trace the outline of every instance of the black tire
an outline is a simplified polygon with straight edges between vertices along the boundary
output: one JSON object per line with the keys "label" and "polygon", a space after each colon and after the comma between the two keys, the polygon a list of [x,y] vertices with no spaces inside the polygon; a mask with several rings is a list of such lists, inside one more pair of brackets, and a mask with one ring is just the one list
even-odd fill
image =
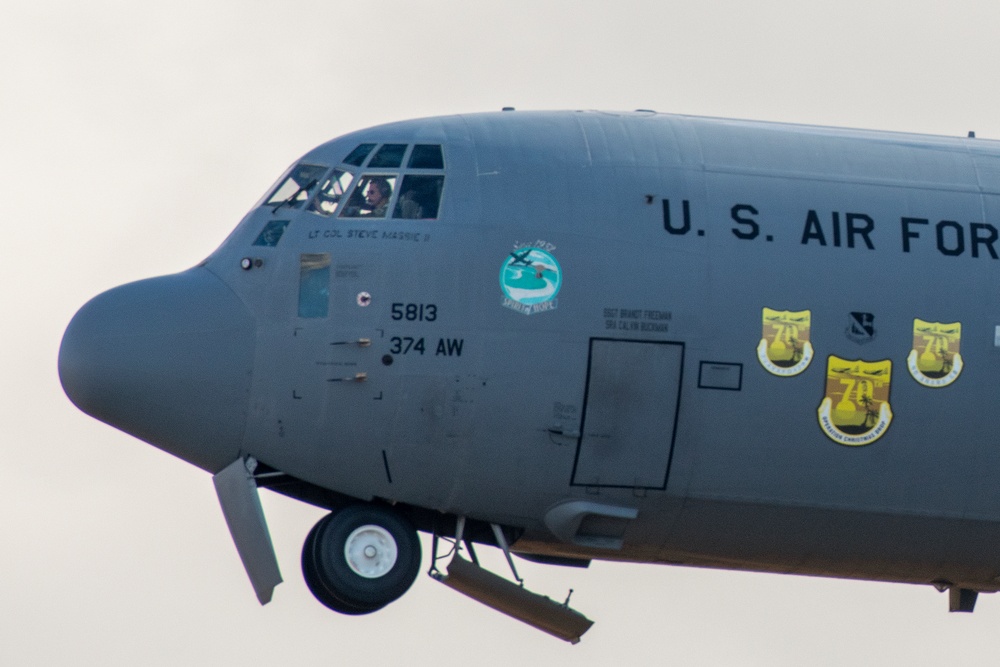
{"label": "black tire", "polygon": [[[326,517],[317,524],[312,553],[316,582],[338,601],[350,608],[365,610],[356,613],[367,613],[378,609],[396,600],[406,592],[415,580],[421,564],[421,546],[416,532],[406,519],[393,510],[373,505],[358,504],[347,507]],[[349,560],[347,553],[349,539],[352,556]]]}
{"label": "black tire", "polygon": [[315,548],[316,536],[325,518],[311,528],[303,546],[301,564],[305,582],[310,591],[317,600],[329,609],[345,615],[362,615],[378,610],[381,606],[373,608],[364,608],[348,604],[335,597],[321,582],[317,573],[315,557]]}

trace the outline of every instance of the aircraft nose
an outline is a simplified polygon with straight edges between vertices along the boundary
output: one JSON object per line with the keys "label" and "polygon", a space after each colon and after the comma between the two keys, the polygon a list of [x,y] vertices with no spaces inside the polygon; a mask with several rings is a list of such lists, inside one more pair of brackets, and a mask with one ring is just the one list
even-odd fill
{"label": "aircraft nose", "polygon": [[246,422],[255,343],[255,319],[240,300],[218,277],[202,267],[177,274],[149,279],[117,287],[95,297],[78,311],[65,331],[59,354],[59,376],[66,394],[81,411],[214,473],[238,457]]}

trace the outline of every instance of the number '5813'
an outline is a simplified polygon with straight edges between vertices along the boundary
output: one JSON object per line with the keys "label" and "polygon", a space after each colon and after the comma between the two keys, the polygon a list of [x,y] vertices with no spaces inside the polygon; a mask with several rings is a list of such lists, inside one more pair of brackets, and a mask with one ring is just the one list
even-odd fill
{"label": "number '5813'", "polygon": [[421,321],[432,322],[437,319],[437,308],[436,304],[394,303],[393,303],[391,307],[391,316],[392,320]]}

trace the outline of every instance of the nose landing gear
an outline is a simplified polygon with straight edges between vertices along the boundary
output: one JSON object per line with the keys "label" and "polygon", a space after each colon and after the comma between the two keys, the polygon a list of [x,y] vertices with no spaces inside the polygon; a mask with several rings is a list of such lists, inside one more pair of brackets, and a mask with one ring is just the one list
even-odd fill
{"label": "nose landing gear", "polygon": [[349,506],[326,516],[313,527],[305,541],[302,554],[302,566],[305,580],[311,592],[326,607],[343,614],[358,615],[374,612],[401,597],[415,580],[421,561],[421,547],[415,530],[404,517],[389,509],[373,505],[358,504]]}

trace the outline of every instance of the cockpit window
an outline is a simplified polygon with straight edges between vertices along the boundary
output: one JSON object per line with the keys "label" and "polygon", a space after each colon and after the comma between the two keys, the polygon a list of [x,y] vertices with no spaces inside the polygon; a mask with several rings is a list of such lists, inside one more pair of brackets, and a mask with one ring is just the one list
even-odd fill
{"label": "cockpit window", "polygon": [[308,207],[309,211],[325,216],[330,216],[336,212],[341,199],[349,187],[353,179],[353,174],[339,169],[334,169],[324,182]]}
{"label": "cockpit window", "polygon": [[440,145],[430,145],[416,144],[413,149],[408,165],[409,168],[418,169],[444,169],[444,164]]}
{"label": "cockpit window", "polygon": [[359,179],[357,185],[340,215],[344,217],[357,217],[373,219],[386,217],[389,203],[395,188],[397,176],[386,174],[366,174]]}
{"label": "cockpit window", "polygon": [[253,244],[254,246],[273,247],[277,245],[281,238],[290,221],[288,220],[270,220],[258,236]]}
{"label": "cockpit window", "polygon": [[305,164],[299,164],[294,167],[288,177],[278,186],[267,200],[265,205],[273,205],[275,211],[284,206],[292,208],[300,208],[309,197],[313,189],[327,170],[325,166]]}
{"label": "cockpit window", "polygon": [[444,180],[444,175],[418,175],[408,174],[403,177],[400,191],[400,195],[395,207],[393,217],[408,219],[436,219]]}
{"label": "cockpit window", "polygon": [[344,159],[344,163],[351,165],[360,167],[364,161],[374,148],[377,145],[373,143],[364,143],[359,145]]}
{"label": "cockpit window", "polygon": [[368,166],[370,168],[399,168],[402,163],[403,157],[407,148],[407,144],[384,144],[378,151],[371,160]]}

